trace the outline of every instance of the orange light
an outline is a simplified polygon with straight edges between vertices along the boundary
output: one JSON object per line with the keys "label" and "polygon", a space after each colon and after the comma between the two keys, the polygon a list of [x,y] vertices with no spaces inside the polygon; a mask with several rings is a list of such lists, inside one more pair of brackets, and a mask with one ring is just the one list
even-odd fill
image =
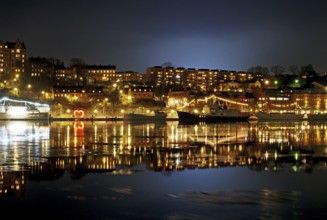
{"label": "orange light", "polygon": [[75,110],[73,115],[75,116],[73,117],[79,118],[83,118],[85,114],[84,111],[85,110]]}
{"label": "orange light", "polygon": [[74,122],[74,129],[77,130],[83,130],[84,128],[84,122]]}

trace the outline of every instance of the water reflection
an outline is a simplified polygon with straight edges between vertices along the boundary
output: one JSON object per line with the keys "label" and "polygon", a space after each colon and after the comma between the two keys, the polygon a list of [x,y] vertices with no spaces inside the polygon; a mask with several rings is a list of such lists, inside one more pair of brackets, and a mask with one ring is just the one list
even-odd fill
{"label": "water reflection", "polygon": [[326,169],[326,153],[327,123],[322,122],[310,123],[306,122],[264,123],[230,123],[212,124],[180,125],[176,122],[167,122],[167,124],[132,124],[120,122],[56,122],[49,124],[16,121],[10,122],[0,122],[0,195],[23,195],[26,189],[26,181],[54,180],[63,177],[65,171],[69,171],[72,178],[78,179],[89,173],[98,173],[105,172],[118,175],[130,175],[138,171],[129,168],[144,164],[148,170],[157,171],[163,171],[243,166],[260,171],[279,171],[284,164],[289,164],[289,170],[293,172],[303,171],[309,173],[314,169]]}

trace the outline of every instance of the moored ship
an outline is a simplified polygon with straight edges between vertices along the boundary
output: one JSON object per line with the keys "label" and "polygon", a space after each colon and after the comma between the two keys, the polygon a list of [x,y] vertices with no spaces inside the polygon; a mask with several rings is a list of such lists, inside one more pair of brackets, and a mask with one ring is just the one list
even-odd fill
{"label": "moored ship", "polygon": [[167,115],[165,112],[161,111],[152,111],[154,112],[144,113],[128,113],[124,114],[124,120],[132,122],[147,122],[151,121],[160,122],[165,122],[166,120]]}
{"label": "moored ship", "polygon": [[292,120],[296,121],[307,120],[311,121],[314,120],[327,120],[327,114],[304,114],[286,113],[271,113],[263,112],[259,112],[254,115],[257,117],[258,121],[282,121],[286,120],[288,121]]}
{"label": "moored ship", "polygon": [[178,116],[180,122],[204,122],[209,123],[230,122],[241,122],[248,121],[250,114],[241,112],[237,109],[231,109],[215,107],[211,107],[205,106],[204,109],[208,109],[201,112],[203,113],[198,114],[190,112],[181,111],[177,111]]}
{"label": "moored ship", "polygon": [[49,119],[49,114],[50,108],[48,104],[44,104],[36,102],[33,102],[25,100],[13,99],[5,97],[0,99],[0,120],[45,120]]}
{"label": "moored ship", "polygon": [[259,121],[270,121],[274,120],[278,121],[289,120],[301,120],[306,119],[303,117],[305,116],[301,114],[289,113],[271,113],[263,112],[259,112],[255,114]]}

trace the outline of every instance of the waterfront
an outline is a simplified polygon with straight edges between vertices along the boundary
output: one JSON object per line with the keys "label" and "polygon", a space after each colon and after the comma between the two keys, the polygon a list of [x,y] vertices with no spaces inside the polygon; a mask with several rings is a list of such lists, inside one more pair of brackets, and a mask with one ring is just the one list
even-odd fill
{"label": "waterfront", "polygon": [[318,121],[314,122],[289,122],[229,123],[181,125],[176,120],[164,123],[86,122],[79,121],[46,123],[18,121],[1,121],[0,126],[0,199],[1,211],[14,217],[52,218],[83,219],[306,219],[322,219],[326,217],[327,194],[326,190],[327,170],[326,160],[327,148],[327,123]]}

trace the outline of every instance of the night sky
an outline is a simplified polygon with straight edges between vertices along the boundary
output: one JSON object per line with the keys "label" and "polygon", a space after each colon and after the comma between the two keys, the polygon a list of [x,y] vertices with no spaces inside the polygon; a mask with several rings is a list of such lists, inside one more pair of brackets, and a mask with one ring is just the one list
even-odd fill
{"label": "night sky", "polygon": [[220,69],[231,70],[246,70],[250,67],[260,65],[268,67],[275,65],[283,66],[312,64],[317,71],[327,71],[327,0],[216,0],[77,0],[58,0],[54,1],[38,0],[2,0],[0,4],[0,41],[14,41],[18,39],[25,42],[29,56],[54,57],[63,60],[67,66],[72,58],[80,58],[88,64],[107,64],[116,65],[117,71],[131,70],[144,73],[147,67],[159,65],[169,62],[175,67]]}

